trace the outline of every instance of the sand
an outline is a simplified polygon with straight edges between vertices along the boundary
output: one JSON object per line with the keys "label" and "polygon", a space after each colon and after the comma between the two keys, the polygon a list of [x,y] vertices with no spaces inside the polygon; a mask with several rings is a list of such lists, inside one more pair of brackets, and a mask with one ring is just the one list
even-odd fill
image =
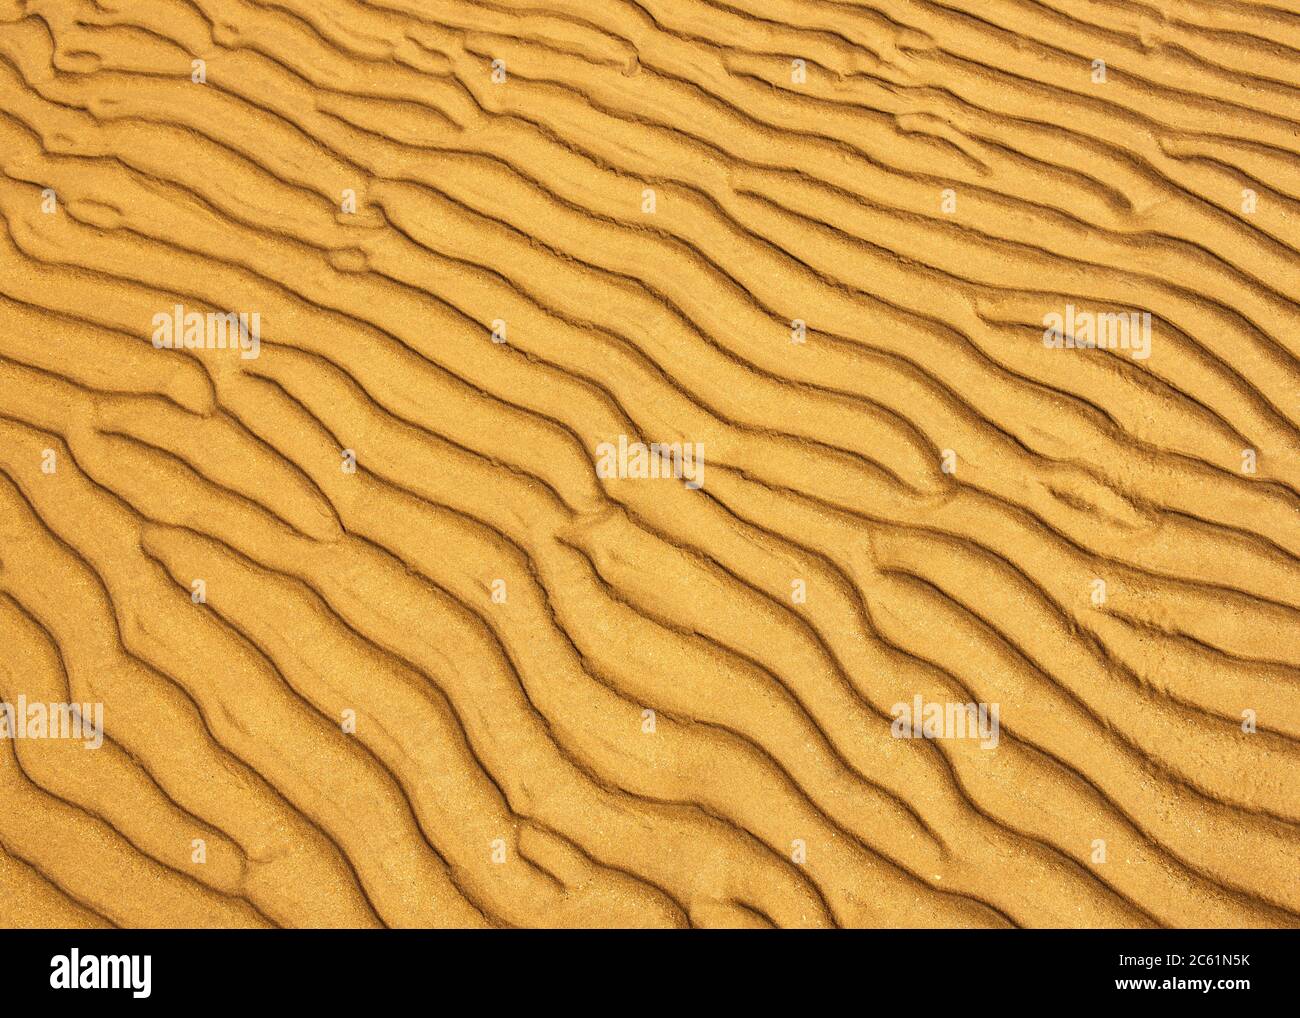
{"label": "sand", "polygon": [[[439,0],[161,0],[147,4],[0,0],[0,695],[13,711],[0,751],[0,922],[7,926],[1226,927],[1300,925],[1300,6],[1293,0]],[[75,738],[50,720],[67,704],[97,733]]]}

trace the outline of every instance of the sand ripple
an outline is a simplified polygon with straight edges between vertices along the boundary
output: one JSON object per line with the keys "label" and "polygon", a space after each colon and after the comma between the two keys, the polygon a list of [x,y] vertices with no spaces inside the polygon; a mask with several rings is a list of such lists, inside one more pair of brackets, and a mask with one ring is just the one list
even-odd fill
{"label": "sand ripple", "polygon": [[[379,0],[223,0],[138,4],[3,0],[0,25],[0,701],[102,703],[104,743],[0,738],[0,921],[11,926],[1300,926],[1300,529],[1300,11],[1290,2],[1023,0]],[[1042,335],[1050,315],[1149,314],[1149,350],[1052,348]],[[999,739],[894,737],[896,705],[997,704]],[[624,443],[701,443],[703,478],[603,476],[598,448]],[[159,348],[158,331],[186,313],[258,315],[257,349]]]}

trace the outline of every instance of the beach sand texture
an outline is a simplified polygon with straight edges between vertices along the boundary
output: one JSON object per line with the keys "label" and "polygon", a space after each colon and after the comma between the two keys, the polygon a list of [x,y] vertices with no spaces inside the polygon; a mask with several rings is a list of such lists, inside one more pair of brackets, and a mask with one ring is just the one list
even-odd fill
{"label": "beach sand texture", "polygon": [[98,749],[13,711],[0,746],[0,923],[7,926],[1228,927],[1300,924],[1300,2],[1225,0],[0,0],[0,702],[103,706]]}

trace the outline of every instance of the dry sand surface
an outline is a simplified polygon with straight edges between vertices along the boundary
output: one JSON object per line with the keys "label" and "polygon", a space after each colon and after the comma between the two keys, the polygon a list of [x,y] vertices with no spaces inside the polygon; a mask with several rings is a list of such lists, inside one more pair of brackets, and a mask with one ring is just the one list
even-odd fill
{"label": "dry sand surface", "polygon": [[12,926],[1298,926],[1300,903],[1300,2],[1282,0],[0,0],[0,701],[0,923]]}

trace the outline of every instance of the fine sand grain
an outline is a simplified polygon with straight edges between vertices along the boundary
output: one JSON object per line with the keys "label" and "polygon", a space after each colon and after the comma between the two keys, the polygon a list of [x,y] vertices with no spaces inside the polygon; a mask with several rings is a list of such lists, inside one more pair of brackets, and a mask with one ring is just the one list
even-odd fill
{"label": "fine sand grain", "polygon": [[[0,703],[0,923],[10,926],[1299,926],[1300,906],[1300,5],[1296,0],[98,0],[0,0]],[[51,705],[70,704],[103,745],[55,729]]]}

